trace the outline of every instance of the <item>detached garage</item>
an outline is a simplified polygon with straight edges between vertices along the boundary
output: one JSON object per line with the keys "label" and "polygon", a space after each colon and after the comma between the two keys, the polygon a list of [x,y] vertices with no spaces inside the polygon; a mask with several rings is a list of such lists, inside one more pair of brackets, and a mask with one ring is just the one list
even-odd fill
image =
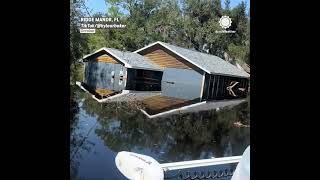
{"label": "detached garage", "polygon": [[138,54],[126,51],[121,51],[116,49],[110,48],[102,48],[91,54],[85,56],[82,60],[84,64],[85,72],[83,79],[83,81],[86,85],[92,89],[102,92],[103,89],[114,92],[124,90],[131,90],[142,91],[153,90],[160,91],[161,89],[162,69],[158,66],[149,61],[144,57]]}
{"label": "detached garage", "polygon": [[187,84],[197,89],[198,97],[202,100],[217,100],[226,99],[243,98],[247,96],[249,84],[249,74],[226,61],[216,56],[176,46],[166,43],[158,41],[134,52],[146,57],[144,58],[150,62],[164,69],[164,76],[171,76],[169,79],[173,82],[166,82],[165,77],[162,83],[182,83]]}

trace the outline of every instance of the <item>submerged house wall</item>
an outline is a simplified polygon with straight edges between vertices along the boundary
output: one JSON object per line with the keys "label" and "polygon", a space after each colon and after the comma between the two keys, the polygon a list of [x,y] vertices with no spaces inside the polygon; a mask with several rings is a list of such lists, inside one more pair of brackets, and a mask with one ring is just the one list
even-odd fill
{"label": "submerged house wall", "polygon": [[214,75],[206,73],[205,78],[204,88],[202,99],[207,100],[213,99],[215,100],[230,99],[241,98],[245,98],[247,95],[248,91],[249,79],[245,78],[226,76],[218,75]]}
{"label": "submerged house wall", "polygon": [[85,72],[84,83],[85,83],[89,86],[94,89],[109,89],[115,91],[120,91],[124,89],[125,87],[125,82],[123,82],[123,77],[120,77],[125,75],[126,69],[123,63],[121,63],[111,56],[107,54],[102,54],[98,53],[98,54],[92,57],[86,62],[84,62],[85,66]]}
{"label": "submerged house wall", "polygon": [[85,74],[84,83],[85,83],[89,86],[96,89],[100,88],[103,89],[108,89],[116,91],[119,91],[125,89],[125,83],[123,79],[120,78],[121,71],[123,75],[126,71],[126,69],[123,65],[119,64],[115,64],[100,62],[91,61],[89,62],[85,62]]}
{"label": "submerged house wall", "polygon": [[162,94],[173,97],[179,96],[178,98],[186,99],[195,98],[199,98],[201,94],[202,80],[204,71],[194,65],[165,48],[160,45],[155,45],[139,53],[145,57],[153,63],[163,68],[162,89]]}
{"label": "submerged house wall", "polygon": [[162,94],[166,96],[174,97],[184,99],[195,99],[200,97],[201,95],[202,75],[195,71],[190,69],[188,69],[168,68],[164,70],[164,74],[162,80]]}
{"label": "submerged house wall", "polygon": [[155,71],[140,69],[136,69],[128,68],[127,71],[127,79],[126,88],[127,90],[146,91],[161,91],[161,81],[163,73],[162,71]]}
{"label": "submerged house wall", "polygon": [[[214,100],[229,99],[242,98],[246,97],[248,90],[249,79],[245,77],[239,77],[245,75],[227,62],[218,57],[206,54],[170,45],[161,42],[146,47],[136,51],[138,53],[142,55],[152,62],[164,68],[163,86],[170,86],[164,83],[168,81],[177,81],[172,83],[177,83],[176,85],[177,91],[190,91],[190,97],[199,95],[202,100]],[[183,88],[179,87],[179,83],[185,83],[191,87],[189,88]],[[166,87],[162,87],[162,92],[167,92]],[[241,75],[239,76],[231,74],[237,72]],[[183,56],[177,55],[184,52]],[[203,66],[196,65],[198,63]],[[210,68],[206,68],[206,66],[210,66]],[[175,49],[172,52],[171,48]],[[183,58],[188,57],[188,60]],[[197,59],[196,63],[193,62]],[[218,75],[216,72],[218,69]]]}
{"label": "submerged house wall", "polygon": [[160,42],[156,42],[133,53],[121,51],[110,48],[102,48],[93,54],[87,55],[85,65],[85,78],[84,82],[92,87],[110,89],[115,91],[119,91],[125,89],[139,91],[162,91],[162,96],[173,97],[180,99],[186,99],[215,100],[241,98],[246,97],[248,91],[249,79],[249,75],[227,62],[216,56],[187,49]]}
{"label": "submerged house wall", "polygon": [[[84,62],[85,66],[85,73],[83,81],[89,86],[94,89],[99,88],[105,89],[109,89],[115,91],[125,90],[148,91],[161,91],[161,81],[163,72],[161,71],[143,69],[135,68],[126,68],[123,63],[112,56],[105,53],[98,53],[87,59],[88,61]],[[133,61],[133,59],[127,59],[127,61]]]}

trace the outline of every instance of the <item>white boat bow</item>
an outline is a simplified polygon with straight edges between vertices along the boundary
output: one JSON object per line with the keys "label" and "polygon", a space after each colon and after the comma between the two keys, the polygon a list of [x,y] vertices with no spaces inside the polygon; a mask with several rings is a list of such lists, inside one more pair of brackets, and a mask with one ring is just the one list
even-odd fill
{"label": "white boat bow", "polygon": [[231,180],[250,180],[250,145],[244,152],[242,156],[236,156],[216,158],[199,160],[187,161],[160,164],[154,159],[152,157],[136,153],[123,151],[118,153],[115,159],[115,162],[118,169],[124,176],[131,180],[164,180],[164,174],[166,171],[177,170],[199,167],[238,163],[236,169],[233,174]]}

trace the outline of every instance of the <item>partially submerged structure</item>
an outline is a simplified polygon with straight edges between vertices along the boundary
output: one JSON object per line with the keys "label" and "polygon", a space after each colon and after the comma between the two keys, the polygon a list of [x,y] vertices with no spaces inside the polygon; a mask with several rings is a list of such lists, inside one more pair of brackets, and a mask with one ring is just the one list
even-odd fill
{"label": "partially submerged structure", "polygon": [[85,73],[83,81],[77,83],[81,88],[93,95],[93,98],[100,102],[125,101],[139,101],[142,105],[141,111],[149,118],[153,118],[165,115],[191,111],[197,109],[214,109],[220,106],[235,104],[242,101],[215,101],[220,100],[242,98],[247,96],[249,84],[249,74],[219,57],[176,46],[162,42],[156,42],[134,52],[121,51],[113,48],[102,48],[91,54],[85,56],[82,60],[84,63]]}
{"label": "partially submerged structure", "polygon": [[164,69],[164,74],[171,76],[177,76],[181,73],[185,74],[184,76],[190,77],[190,81],[185,83],[189,83],[193,81],[193,84],[199,88],[199,97],[203,100],[213,100],[239,98],[246,97],[248,91],[249,81],[249,74],[226,61],[216,56],[188,49],[183,48],[162,42],[158,41],[136,51],[135,52],[145,57],[150,62],[159,66]]}
{"label": "partially submerged structure", "polygon": [[113,95],[123,90],[135,90],[137,91],[142,90],[147,91],[155,90],[159,91],[161,87],[161,81],[163,73],[161,68],[149,61],[144,57],[138,54],[130,52],[117,50],[112,48],[102,48],[91,54],[87,55],[81,60],[84,64],[84,74],[83,81],[82,85],[93,94],[100,98],[108,97],[109,95]]}
{"label": "partially submerged structure", "polygon": [[199,87],[192,85],[194,84],[179,82],[179,81],[173,84],[163,81],[161,87],[161,92],[152,96],[146,97],[140,100],[142,105],[140,110],[149,118],[165,117],[169,115],[178,114],[189,112],[209,110],[215,109],[238,104],[244,101],[244,99],[218,100],[211,100],[209,101],[201,99],[198,93],[199,91]]}

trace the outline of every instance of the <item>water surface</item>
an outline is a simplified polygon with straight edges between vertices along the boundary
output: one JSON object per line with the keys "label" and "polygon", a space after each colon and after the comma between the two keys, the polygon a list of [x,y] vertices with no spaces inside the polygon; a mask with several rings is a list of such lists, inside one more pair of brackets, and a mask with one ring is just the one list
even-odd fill
{"label": "water surface", "polygon": [[115,102],[103,104],[97,102],[91,96],[77,88],[75,98],[75,106],[74,116],[71,122],[71,142],[70,146],[71,168],[71,179],[125,179],[115,167],[114,159],[118,151],[130,151],[147,155],[155,158],[158,162],[162,163],[209,158],[214,157],[224,157],[241,155],[245,149],[250,143],[250,128],[241,127],[237,127],[234,123],[239,121],[244,122],[249,122],[249,110],[247,102],[243,103],[232,108],[223,108],[218,111],[214,110],[202,111],[179,114],[152,119],[147,118],[137,107],[136,103],[122,102]]}

